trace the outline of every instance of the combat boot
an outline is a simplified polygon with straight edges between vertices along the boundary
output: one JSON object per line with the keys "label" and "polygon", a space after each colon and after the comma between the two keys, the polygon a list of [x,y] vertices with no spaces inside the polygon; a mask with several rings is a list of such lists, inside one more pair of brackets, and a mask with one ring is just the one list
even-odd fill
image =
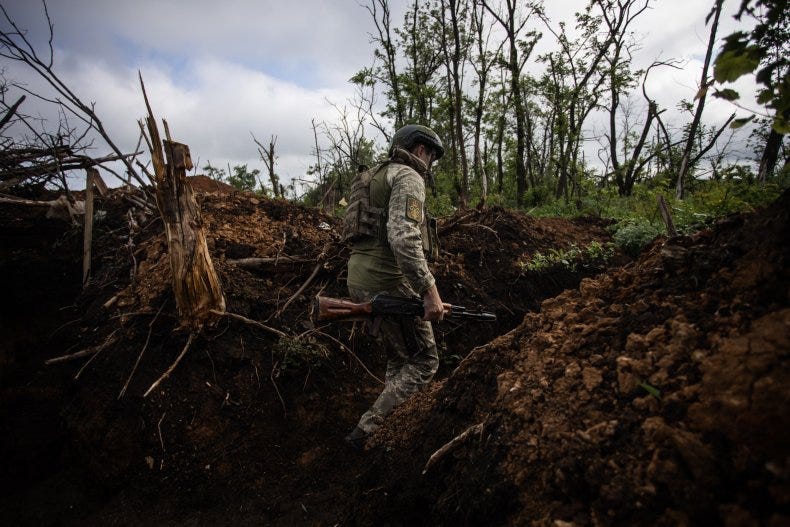
{"label": "combat boot", "polygon": [[358,426],[353,429],[351,433],[345,437],[345,441],[353,448],[359,451],[363,451],[365,443],[370,434],[366,432]]}

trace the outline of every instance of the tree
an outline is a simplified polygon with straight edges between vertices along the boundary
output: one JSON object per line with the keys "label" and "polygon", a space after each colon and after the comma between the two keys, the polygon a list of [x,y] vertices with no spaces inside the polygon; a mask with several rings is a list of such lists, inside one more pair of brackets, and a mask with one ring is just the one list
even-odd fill
{"label": "tree", "polygon": [[530,56],[541,35],[535,32],[527,32],[525,41],[521,39],[521,33],[530,16],[540,12],[540,5],[530,2],[526,3],[527,12],[520,19],[517,10],[518,2],[514,0],[505,0],[506,15],[491,8],[487,0],[481,0],[481,4],[497,21],[505,32],[508,46],[508,53],[506,65],[510,78],[511,95],[516,119],[516,167],[517,205],[522,206],[527,186],[527,175],[524,157],[527,143],[527,132],[524,96],[522,90],[521,73],[525,63]]}
{"label": "tree", "polygon": [[59,106],[65,114],[69,114],[82,121],[87,128],[96,131],[114,153],[116,157],[124,163],[130,178],[134,178],[143,188],[146,184],[139,175],[132,162],[133,155],[124,155],[112,139],[95,110],[95,103],[86,104],[58,75],[54,67],[54,26],[48,12],[46,2],[41,0],[49,32],[49,46],[46,56],[42,56],[26,36],[27,32],[18,26],[1,3],[0,10],[10,28],[0,31],[0,57],[21,63],[30,68],[50,86],[56,95],[56,99],[48,98],[43,94],[31,92],[23,84],[15,84],[16,88],[42,100]]}
{"label": "tree", "polygon": [[[666,152],[670,152],[677,145],[671,142],[661,119],[661,115],[665,110],[659,109],[655,100],[647,95],[647,83],[649,74],[653,68],[662,66],[677,67],[674,62],[656,61],[645,70],[642,80],[642,90],[643,96],[647,103],[647,115],[643,124],[641,133],[634,143],[632,133],[627,124],[624,127],[622,150],[624,161],[620,161],[618,155],[618,139],[617,124],[615,118],[616,105],[612,104],[610,110],[609,134],[605,137],[609,142],[609,158],[618,192],[622,196],[631,195],[633,188],[643,169],[655,158]],[[653,121],[657,121],[655,136],[663,130],[666,135],[666,141],[654,140],[653,147],[648,147],[647,155],[643,155],[651,129]],[[619,92],[612,94],[612,101],[619,100]]]}
{"label": "tree", "polygon": [[228,176],[227,181],[232,186],[241,191],[254,191],[260,172],[260,169],[249,170],[246,164],[234,166],[231,174]]}
{"label": "tree", "polygon": [[390,104],[388,111],[394,119],[396,129],[405,123],[405,105],[401,91],[400,78],[396,65],[396,47],[392,37],[390,10],[388,0],[370,0],[370,4],[365,6],[366,10],[370,13],[378,32],[378,36],[372,36],[373,40],[379,46],[374,51],[374,57],[383,62],[381,68],[376,68],[377,74],[377,79],[389,87]]}
{"label": "tree", "polygon": [[[665,110],[659,110],[656,102],[647,95],[646,86],[649,74],[652,69],[659,66],[674,66],[671,62],[656,61],[643,72],[630,70],[631,59],[637,45],[627,28],[633,18],[649,6],[647,1],[644,6],[626,19],[622,30],[612,33],[613,42],[609,51],[604,58],[606,65],[606,81],[609,91],[609,104],[608,108],[609,128],[605,138],[608,142],[608,159],[620,196],[627,196],[631,194],[634,185],[642,169],[646,165],[650,158],[641,159],[642,153],[648,139],[653,121]],[[627,113],[625,116],[623,130],[619,131],[618,115],[621,108],[621,98],[634,88],[640,75],[642,77],[642,91],[647,103],[647,112],[640,135],[636,136],[629,125]],[[607,25],[611,26],[611,22],[607,19]]]}
{"label": "tree", "polygon": [[689,129],[680,165],[677,176],[676,187],[676,199],[683,199],[684,195],[684,190],[685,176],[688,169],[691,164],[690,160],[697,130],[700,123],[702,114],[705,104],[709,84],[708,75],[708,71],[723,3],[723,0],[716,0],[712,11],[708,18],[713,18],[709,37],[709,41],[702,70],[699,91],[696,97],[697,102],[695,114]]}
{"label": "tree", "polygon": [[483,161],[484,157],[481,152],[481,140],[484,109],[488,91],[489,74],[493,64],[493,58],[501,50],[501,46],[493,53],[487,49],[491,33],[491,27],[486,28],[484,23],[485,15],[485,8],[481,5],[478,13],[477,4],[473,2],[472,11],[472,29],[476,46],[476,57],[471,58],[471,64],[477,77],[476,81],[478,89],[477,98],[473,106],[473,154],[474,158],[473,163],[475,178],[481,182],[481,203],[484,204],[487,198],[488,188],[488,182]]}
{"label": "tree", "polygon": [[[466,22],[467,10],[459,9],[458,0],[441,0],[439,15],[443,53],[445,59],[446,73],[451,110],[452,150],[452,157],[453,175],[457,174],[456,168],[460,162],[461,176],[457,186],[459,203],[463,209],[468,204],[469,185],[469,174],[463,126],[463,109],[464,95],[461,87],[463,83],[462,63],[464,63],[468,53],[469,41],[465,28],[460,27]],[[449,25],[447,18],[449,14]]]}
{"label": "tree", "polygon": [[202,169],[207,177],[214,179],[218,181],[226,181],[226,173],[225,169],[218,168],[211,165],[209,160],[206,165]]}
{"label": "tree", "polygon": [[[305,195],[305,201],[331,210],[343,195],[353,176],[358,172],[372,165],[376,153],[374,143],[365,137],[365,112],[356,106],[357,113],[353,116],[349,113],[349,108],[333,104],[339,116],[339,122],[332,124],[325,122],[318,124],[313,122],[317,163],[308,170],[308,174],[319,176],[317,182],[311,182],[312,189]],[[329,146],[322,149],[319,144],[319,130],[324,139],[328,140]]]}
{"label": "tree", "polygon": [[202,169],[209,178],[228,183],[239,191],[253,191],[255,187],[260,170],[256,169],[249,171],[247,164],[233,166],[232,171],[228,165],[228,171],[212,166],[210,160]]}
{"label": "tree", "polygon": [[[574,174],[578,172],[578,155],[583,137],[582,132],[586,119],[599,104],[605,80],[611,77],[611,64],[620,65],[619,53],[624,52],[625,35],[634,19],[647,10],[650,0],[619,0],[615,2],[604,0],[591,0],[584,12],[576,14],[577,26],[582,35],[572,43],[567,36],[564,24],[560,24],[560,32],[554,30],[546,18],[542,17],[546,26],[555,36],[560,46],[560,51],[548,55],[552,71],[558,72],[556,78],[569,78],[567,90],[557,91],[565,100],[561,102],[555,101],[555,106],[560,110],[559,104],[568,109],[557,114],[560,138],[559,177],[555,195],[569,197],[569,185],[576,184]],[[607,57],[611,57],[610,68],[601,67]]]}
{"label": "tree", "polygon": [[[444,41],[445,35],[442,31],[440,40],[436,38],[436,34],[443,30],[434,18],[429,16],[430,6],[427,1],[414,0],[410,8],[404,15],[403,27],[395,30],[399,38],[399,47],[402,51],[405,64],[401,77],[406,111],[403,123],[415,122],[431,126],[434,120],[433,113],[437,92],[442,91],[436,86],[433,78],[442,63],[444,51],[438,43]],[[395,129],[400,126],[396,122]]]}
{"label": "tree", "polygon": [[[283,191],[282,186],[279,181],[279,177],[276,173],[275,168],[276,155],[275,154],[275,147],[277,139],[277,136],[273,135],[270,138],[268,148],[259,142],[253,134],[253,140],[258,147],[258,152],[261,159],[264,163],[267,169],[275,198],[283,198]],[[261,189],[265,190],[264,186],[261,182]]]}
{"label": "tree", "polygon": [[[733,82],[742,76],[756,71],[755,80],[763,86],[755,98],[758,103],[767,107],[772,123],[760,161],[758,180],[764,182],[773,173],[782,143],[782,137],[790,132],[790,75],[788,66],[790,62],[790,17],[788,13],[786,0],[742,0],[740,8],[735,17],[739,21],[745,13],[757,21],[751,32],[737,31],[727,36],[714,64],[714,80],[719,83]],[[735,102],[740,96],[735,90],[727,88],[715,91],[714,96]],[[732,125],[740,126],[750,121],[753,117],[736,120]]]}

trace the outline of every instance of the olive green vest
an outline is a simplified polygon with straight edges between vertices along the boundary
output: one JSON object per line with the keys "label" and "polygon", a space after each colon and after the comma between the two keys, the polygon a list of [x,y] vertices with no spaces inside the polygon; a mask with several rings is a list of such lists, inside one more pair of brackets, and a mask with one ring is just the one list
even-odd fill
{"label": "olive green vest", "polygon": [[[350,287],[371,291],[379,291],[391,289],[403,281],[404,277],[397,264],[395,257],[386,241],[386,233],[382,233],[384,237],[365,237],[354,242],[348,265],[348,273],[347,282]],[[387,211],[391,192],[391,188],[386,181],[387,165],[380,168],[373,176],[370,182],[370,207]]]}

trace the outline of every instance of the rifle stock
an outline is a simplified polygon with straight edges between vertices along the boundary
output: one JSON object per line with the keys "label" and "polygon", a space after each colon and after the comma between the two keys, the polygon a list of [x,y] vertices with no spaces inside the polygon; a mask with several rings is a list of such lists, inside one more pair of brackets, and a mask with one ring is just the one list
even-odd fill
{"label": "rifle stock", "polygon": [[[358,321],[367,320],[379,316],[391,316],[424,317],[424,304],[419,298],[408,298],[379,294],[370,301],[357,303],[348,300],[317,296],[316,299],[314,312],[318,321],[334,322],[339,321]],[[446,317],[452,319],[482,321],[496,321],[496,314],[477,310],[470,310],[462,306],[445,304],[447,310]]]}
{"label": "rifle stock", "polygon": [[372,317],[372,302],[355,303],[348,300],[329,297],[317,296],[315,304],[315,312],[317,315],[317,320],[330,322],[339,321],[363,321]]}

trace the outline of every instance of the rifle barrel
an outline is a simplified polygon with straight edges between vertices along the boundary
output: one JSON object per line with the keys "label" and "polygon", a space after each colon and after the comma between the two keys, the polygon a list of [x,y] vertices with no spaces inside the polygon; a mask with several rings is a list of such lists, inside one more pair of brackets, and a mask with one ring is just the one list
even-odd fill
{"label": "rifle barrel", "polygon": [[450,312],[447,316],[450,318],[462,320],[489,321],[493,322],[497,320],[495,313],[486,312],[479,310],[471,311],[462,306],[452,306]]}

